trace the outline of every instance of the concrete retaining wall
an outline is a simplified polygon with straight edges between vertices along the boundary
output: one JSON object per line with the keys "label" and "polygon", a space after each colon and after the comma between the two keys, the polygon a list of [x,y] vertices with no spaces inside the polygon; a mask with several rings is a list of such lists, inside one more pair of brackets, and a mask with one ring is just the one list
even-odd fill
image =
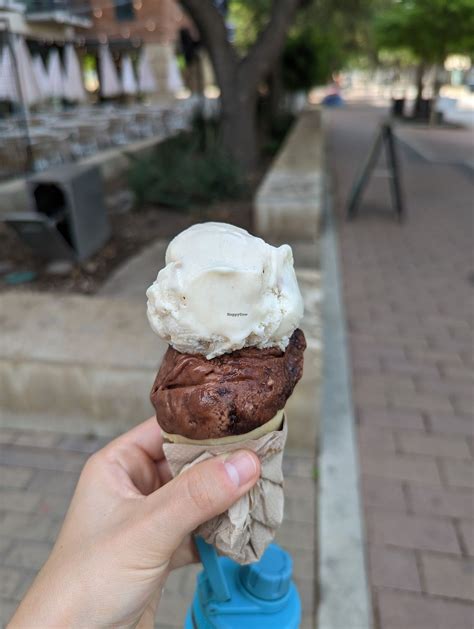
{"label": "concrete retaining wall", "polygon": [[320,422],[321,358],[321,277],[319,269],[319,250],[320,218],[324,203],[324,150],[321,123],[321,111],[317,108],[308,108],[301,113],[283,146],[266,175],[255,197],[255,220],[257,232],[265,239],[275,244],[288,243],[292,246],[299,282],[305,302],[305,315],[302,325],[308,344],[305,354],[305,365],[303,378],[290,398],[287,406],[290,419],[290,444],[315,452]]}
{"label": "concrete retaining wall", "polygon": [[1,327],[0,344],[0,424],[4,426],[38,428],[80,433],[113,434],[129,428],[153,413],[149,398],[152,382],[167,346],[150,330],[145,313],[145,304],[114,299],[80,296],[61,296],[48,294],[12,292],[0,296]]}
{"label": "concrete retaining wall", "polygon": [[310,108],[301,113],[290,134],[259,189],[255,201],[257,231],[264,239],[290,241],[301,241],[316,240],[319,234],[321,214],[323,205],[324,165],[324,156],[323,135],[321,123],[321,111],[317,108]]}

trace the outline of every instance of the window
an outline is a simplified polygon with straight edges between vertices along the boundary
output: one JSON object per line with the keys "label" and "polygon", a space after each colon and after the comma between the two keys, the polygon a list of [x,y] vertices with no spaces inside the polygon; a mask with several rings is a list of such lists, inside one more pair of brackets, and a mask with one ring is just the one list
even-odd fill
{"label": "window", "polygon": [[115,13],[117,21],[129,21],[134,20],[135,16],[133,4],[132,0],[115,0]]}

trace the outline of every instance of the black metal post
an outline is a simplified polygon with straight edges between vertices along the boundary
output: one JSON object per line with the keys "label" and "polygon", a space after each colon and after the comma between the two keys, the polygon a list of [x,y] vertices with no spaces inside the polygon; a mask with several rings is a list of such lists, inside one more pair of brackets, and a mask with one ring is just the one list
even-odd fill
{"label": "black metal post", "polygon": [[391,125],[388,123],[384,125],[384,130],[386,146],[386,154],[391,174],[390,181],[390,185],[393,203],[399,219],[402,220],[404,213],[404,206],[402,192],[401,188],[400,171],[398,164],[398,160],[393,131]]}
{"label": "black metal post", "polygon": [[365,161],[356,180],[353,188],[350,194],[347,212],[347,219],[350,220],[355,217],[358,209],[361,197],[369,178],[371,171],[372,171],[379,156],[383,140],[383,135],[380,130],[375,137]]}

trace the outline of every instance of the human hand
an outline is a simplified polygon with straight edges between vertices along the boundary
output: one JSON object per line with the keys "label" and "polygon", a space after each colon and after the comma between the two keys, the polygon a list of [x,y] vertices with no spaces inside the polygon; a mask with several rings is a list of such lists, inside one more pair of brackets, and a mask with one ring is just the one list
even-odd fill
{"label": "human hand", "polygon": [[153,417],[113,441],[89,459],[82,472],[60,533],[50,556],[9,624],[9,628],[54,627],[152,627],[156,610],[167,575],[171,570],[196,560],[196,551],[190,535],[197,526],[226,510],[255,484],[260,474],[260,465],[255,453],[241,451],[207,460],[194,466],[173,479],[163,454],[161,430]]}

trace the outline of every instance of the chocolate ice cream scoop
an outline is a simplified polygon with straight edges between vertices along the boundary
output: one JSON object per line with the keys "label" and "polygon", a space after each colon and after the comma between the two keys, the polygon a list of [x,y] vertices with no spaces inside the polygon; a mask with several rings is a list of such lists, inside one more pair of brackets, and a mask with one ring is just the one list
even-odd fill
{"label": "chocolate ice cream scoop", "polygon": [[292,335],[285,351],[276,348],[260,349],[253,347],[244,348],[209,360],[202,355],[181,353],[169,346],[152,388],[151,399],[160,425],[165,432],[198,440],[216,438],[247,433],[272,419],[285,404],[302,374],[303,366],[303,354],[306,344],[303,332],[298,328]]}

